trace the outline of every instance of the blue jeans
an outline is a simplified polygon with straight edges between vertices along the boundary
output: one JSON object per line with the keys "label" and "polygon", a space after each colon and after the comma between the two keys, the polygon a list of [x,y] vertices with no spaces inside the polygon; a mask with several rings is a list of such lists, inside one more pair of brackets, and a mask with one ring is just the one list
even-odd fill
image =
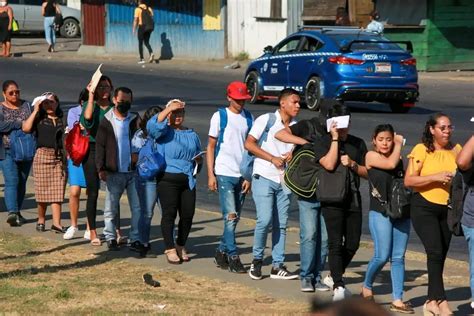
{"label": "blue jeans", "polygon": [[471,296],[472,303],[473,301],[474,303],[474,228],[471,228],[464,225],[462,225],[463,233],[464,231],[465,238],[468,244],[469,254],[470,278]]}
{"label": "blue jeans", "polygon": [[[229,256],[234,256],[238,254],[235,238],[235,230],[240,217],[241,211],[245,198],[245,194],[242,193],[243,178],[239,177],[217,176],[219,199],[224,222],[224,229],[218,249],[222,252],[226,253]],[[236,214],[236,218],[229,219],[229,214]]]}
{"label": "blue jeans", "polygon": [[267,236],[270,225],[272,225],[272,263],[273,267],[278,267],[285,261],[285,252],[286,232],[288,217],[288,211],[290,203],[291,192],[280,184],[257,175],[253,177],[252,185],[253,197],[256,207],[257,222],[254,233],[253,256],[254,260],[263,260],[264,251],[266,244]]}
{"label": "blue jeans", "polygon": [[54,45],[56,42],[56,38],[54,25],[54,21],[55,17],[45,17],[44,20],[44,26],[45,36],[46,40],[49,45]]}
{"label": "blue jeans", "polygon": [[139,225],[139,241],[143,244],[148,244],[150,239],[151,222],[154,214],[154,209],[156,205],[161,213],[162,212],[157,193],[157,181],[150,181],[142,180],[136,177],[136,183],[140,205],[140,210]]}
{"label": "blue jeans", "polygon": [[300,278],[310,279],[313,283],[319,281],[320,274],[323,269],[326,262],[326,258],[328,253],[328,237],[324,219],[321,213],[320,204],[316,199],[310,199],[298,198],[299,215],[300,225],[300,258],[301,262],[300,269]]}
{"label": "blue jeans", "polygon": [[130,242],[139,241],[139,233],[138,224],[140,217],[140,205],[135,182],[135,173],[120,173],[107,173],[106,185],[109,195],[110,203],[105,203],[104,216],[104,234],[107,241],[116,239],[116,218],[119,211],[120,201],[122,195],[126,190],[131,213]]}
{"label": "blue jeans", "polygon": [[376,276],[390,259],[391,263],[392,296],[394,300],[402,300],[403,294],[405,267],[405,254],[409,237],[410,229],[410,219],[400,219],[394,220],[387,217],[376,211],[369,211],[369,227],[374,244],[374,256],[369,262],[364,282],[364,287],[368,289],[372,290],[372,286]]}
{"label": "blue jeans", "polygon": [[9,213],[17,213],[21,210],[26,191],[26,184],[32,164],[32,161],[16,162],[12,159],[9,149],[5,149],[5,159],[0,161],[0,165],[4,179],[4,195],[6,208]]}

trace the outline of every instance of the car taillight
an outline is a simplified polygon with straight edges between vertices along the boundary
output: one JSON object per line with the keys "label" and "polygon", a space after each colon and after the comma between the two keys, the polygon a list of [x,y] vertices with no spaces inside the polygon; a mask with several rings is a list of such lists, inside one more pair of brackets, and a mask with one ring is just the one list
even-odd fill
{"label": "car taillight", "polygon": [[331,56],[333,57],[329,57],[328,59],[330,63],[346,65],[360,65],[364,64],[365,61],[363,60],[356,59],[343,56]]}
{"label": "car taillight", "polygon": [[411,58],[403,60],[401,62],[402,65],[411,66],[416,66],[416,59],[414,58]]}

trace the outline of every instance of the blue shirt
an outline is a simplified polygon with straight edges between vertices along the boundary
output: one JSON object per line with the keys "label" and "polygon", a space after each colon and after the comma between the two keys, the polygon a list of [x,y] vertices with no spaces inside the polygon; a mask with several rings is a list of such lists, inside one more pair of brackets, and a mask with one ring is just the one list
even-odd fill
{"label": "blue shirt", "polygon": [[131,163],[131,154],[130,131],[130,115],[128,114],[126,118],[122,120],[115,115],[113,111],[112,116],[114,121],[112,125],[114,129],[114,133],[117,141],[118,149],[118,172],[129,172]]}
{"label": "blue shirt", "polygon": [[198,154],[201,150],[201,144],[198,136],[192,129],[182,130],[174,129],[168,125],[168,118],[161,122],[158,122],[156,115],[147,122],[147,127],[148,135],[163,146],[164,155],[166,163],[166,167],[165,172],[172,173],[179,173],[186,174],[188,177],[190,190],[194,189],[196,182],[193,172],[195,162],[192,158]]}

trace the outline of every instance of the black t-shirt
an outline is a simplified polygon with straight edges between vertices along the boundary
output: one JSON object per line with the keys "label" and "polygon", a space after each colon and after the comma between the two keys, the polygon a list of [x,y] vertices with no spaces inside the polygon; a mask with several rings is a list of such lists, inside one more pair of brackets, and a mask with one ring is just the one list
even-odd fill
{"label": "black t-shirt", "polygon": [[44,14],[45,17],[54,17],[56,14],[56,9],[55,5],[56,5],[55,1],[51,1],[50,3],[49,0],[45,7]]}
{"label": "black t-shirt", "polygon": [[[312,119],[299,121],[299,122],[291,126],[290,129],[293,135],[301,137],[313,143],[313,149],[315,153],[315,156],[318,161],[328,153],[332,142],[332,137],[325,129],[318,117],[313,117]],[[365,166],[365,156],[367,152],[367,148],[365,143],[362,139],[352,135],[348,135],[346,141],[339,141],[339,157],[344,154],[346,154],[359,165]],[[353,193],[348,195],[348,199],[342,203],[338,203],[330,204],[326,203],[322,206],[330,207],[334,207],[359,211],[361,210],[361,201],[359,189],[360,185],[360,178],[356,173],[351,170],[350,173],[350,189],[349,191]]]}
{"label": "black t-shirt", "polygon": [[388,201],[388,196],[391,191],[392,184],[392,180],[394,177],[401,178],[403,177],[404,170],[403,166],[403,162],[401,159],[395,169],[390,170],[386,170],[377,168],[372,168],[368,170],[369,186],[370,205],[370,209],[384,214],[384,209],[379,200],[371,195],[374,186],[380,194],[383,201]]}
{"label": "black t-shirt", "polygon": [[39,148],[43,147],[48,148],[52,148],[58,150],[63,148],[62,139],[64,132],[65,127],[64,123],[61,118],[56,118],[56,125],[54,125],[53,120],[47,117],[38,122],[35,129],[37,138],[37,147]]}

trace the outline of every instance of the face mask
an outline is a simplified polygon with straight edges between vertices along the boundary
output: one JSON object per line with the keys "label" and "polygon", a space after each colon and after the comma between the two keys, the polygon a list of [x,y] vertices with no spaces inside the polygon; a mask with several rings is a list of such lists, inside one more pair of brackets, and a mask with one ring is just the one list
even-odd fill
{"label": "face mask", "polygon": [[121,114],[125,114],[129,111],[131,107],[131,103],[127,101],[122,101],[117,104],[117,109]]}
{"label": "face mask", "polygon": [[0,2],[0,7],[3,7],[7,5],[7,2]]}

